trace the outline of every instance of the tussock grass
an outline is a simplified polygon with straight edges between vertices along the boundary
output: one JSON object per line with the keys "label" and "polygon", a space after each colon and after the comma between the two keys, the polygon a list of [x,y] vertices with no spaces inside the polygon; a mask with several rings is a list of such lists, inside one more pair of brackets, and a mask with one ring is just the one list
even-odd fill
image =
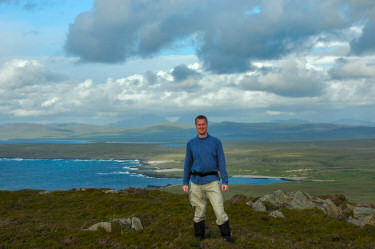
{"label": "tussock grass", "polygon": [[[98,189],[89,189],[85,191],[56,191],[42,195],[36,190],[0,191],[0,248],[375,248],[375,228],[368,225],[363,228],[359,228],[346,222],[330,218],[317,209],[301,211],[283,209],[286,219],[269,217],[266,213],[253,211],[246,203],[249,199],[255,198],[238,195],[225,202],[225,209],[229,216],[233,235],[235,241],[232,245],[221,239],[212,208],[208,206],[207,226],[206,239],[201,242],[194,237],[192,219],[193,211],[190,206],[187,194],[177,195],[157,190],[128,189],[124,192],[107,194]],[[95,232],[81,230],[98,222],[111,220],[116,218],[138,216],[146,229],[139,231],[127,231],[117,228],[109,234],[102,230]]]}

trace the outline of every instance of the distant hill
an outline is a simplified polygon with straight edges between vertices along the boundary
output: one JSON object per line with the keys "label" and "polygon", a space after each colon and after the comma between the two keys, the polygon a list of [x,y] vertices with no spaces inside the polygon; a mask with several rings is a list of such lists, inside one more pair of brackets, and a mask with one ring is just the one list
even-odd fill
{"label": "distant hill", "polygon": [[193,115],[189,116],[183,116],[179,118],[176,122],[176,123],[181,124],[189,124],[194,125],[194,120],[197,115]]}
{"label": "distant hill", "polygon": [[[106,141],[121,142],[185,142],[196,134],[195,128],[191,125],[187,125],[172,123],[161,123],[155,125],[133,128],[127,128],[89,125],[79,124],[53,126],[55,125],[25,124],[12,124],[0,125],[0,140],[30,139],[47,140],[57,139],[74,140]],[[209,133],[220,138],[223,141],[302,141],[335,140],[370,139],[375,138],[375,126],[358,126],[327,124],[291,124],[269,123],[245,123],[223,122],[209,125]]]}
{"label": "distant hill", "polygon": [[20,124],[8,124],[0,125],[0,140],[10,140],[39,139],[43,140],[56,139],[90,139],[94,137],[109,136],[114,136],[119,134],[124,130],[120,128],[100,126],[80,124],[67,124],[51,125],[31,124],[24,123]]}
{"label": "distant hill", "polygon": [[282,123],[293,124],[297,124],[310,123],[310,122],[306,120],[296,119],[288,119],[286,120],[274,120],[269,122],[272,123]]}
{"label": "distant hill", "polygon": [[132,118],[119,121],[115,123],[109,124],[109,126],[119,127],[126,128],[132,128],[144,126],[148,126],[160,123],[165,123],[169,121],[164,117],[152,114],[148,114],[150,115],[145,115],[139,116]]}
{"label": "distant hill", "polygon": [[315,124],[309,123],[305,124],[255,123],[240,123],[224,122],[210,126],[210,132],[217,134],[224,140],[233,141],[231,140],[240,141],[296,141],[331,140],[369,139],[370,138],[375,138],[375,127],[361,126],[338,125],[332,124]]}
{"label": "distant hill", "polygon": [[349,119],[340,119],[342,120],[337,120],[333,122],[330,123],[336,124],[340,124],[355,125],[372,126],[374,126],[375,124],[374,122],[361,120]]}
{"label": "distant hill", "polygon": [[[184,116],[179,118],[175,123],[179,124],[183,124],[190,125],[194,126],[195,119],[197,115],[193,115],[195,116]],[[209,125],[215,124],[218,123],[209,119],[208,121]]]}

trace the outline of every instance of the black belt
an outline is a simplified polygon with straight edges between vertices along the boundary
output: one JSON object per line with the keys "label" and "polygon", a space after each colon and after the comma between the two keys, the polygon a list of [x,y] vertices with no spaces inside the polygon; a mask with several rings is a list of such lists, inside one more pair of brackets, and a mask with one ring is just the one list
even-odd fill
{"label": "black belt", "polygon": [[197,175],[201,177],[204,177],[210,175],[217,175],[218,177],[218,172],[216,171],[209,172],[205,173],[201,173],[193,171],[191,171],[190,174],[193,175]]}

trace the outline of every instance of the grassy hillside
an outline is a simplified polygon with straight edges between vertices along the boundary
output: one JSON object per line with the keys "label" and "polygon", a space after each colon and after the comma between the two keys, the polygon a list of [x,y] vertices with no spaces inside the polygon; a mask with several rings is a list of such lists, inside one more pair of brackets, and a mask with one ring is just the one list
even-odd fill
{"label": "grassy hillside", "polygon": [[[206,240],[200,241],[193,236],[192,211],[187,195],[176,195],[155,190],[128,189],[120,193],[106,194],[101,190],[92,189],[85,191],[55,191],[48,194],[39,194],[39,191],[25,190],[13,192],[0,190],[0,248],[242,248],[375,248],[375,227],[368,225],[361,228],[346,222],[330,218],[317,209],[301,211],[282,209],[286,219],[269,217],[267,213],[254,211],[245,203],[251,199],[243,196],[237,196],[225,202],[225,207],[230,219],[234,243],[230,244],[222,240],[216,225],[212,207],[208,205]],[[100,230],[95,232],[81,230],[96,223],[104,221],[111,221],[116,218],[126,218],[135,216],[139,217],[145,228],[139,231],[129,231],[116,228],[110,233]]]}

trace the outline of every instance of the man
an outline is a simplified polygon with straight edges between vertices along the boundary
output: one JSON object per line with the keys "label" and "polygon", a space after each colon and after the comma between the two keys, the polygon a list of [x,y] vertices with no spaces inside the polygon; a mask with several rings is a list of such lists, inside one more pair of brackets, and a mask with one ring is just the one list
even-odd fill
{"label": "man", "polygon": [[218,170],[222,180],[221,191],[228,191],[228,176],[226,168],[225,158],[221,141],[215,137],[211,136],[207,133],[208,124],[206,116],[200,115],[195,118],[195,124],[198,135],[187,143],[186,150],[186,155],[184,168],[183,189],[187,193],[189,190],[189,182],[191,178],[190,195],[189,193],[190,202],[194,210],[194,226],[195,236],[200,239],[203,239],[205,234],[205,225],[207,196],[213,207],[216,217],[216,222],[219,227],[222,236],[226,241],[231,242],[231,234],[228,217],[224,210],[223,199],[220,189],[219,177]]}

